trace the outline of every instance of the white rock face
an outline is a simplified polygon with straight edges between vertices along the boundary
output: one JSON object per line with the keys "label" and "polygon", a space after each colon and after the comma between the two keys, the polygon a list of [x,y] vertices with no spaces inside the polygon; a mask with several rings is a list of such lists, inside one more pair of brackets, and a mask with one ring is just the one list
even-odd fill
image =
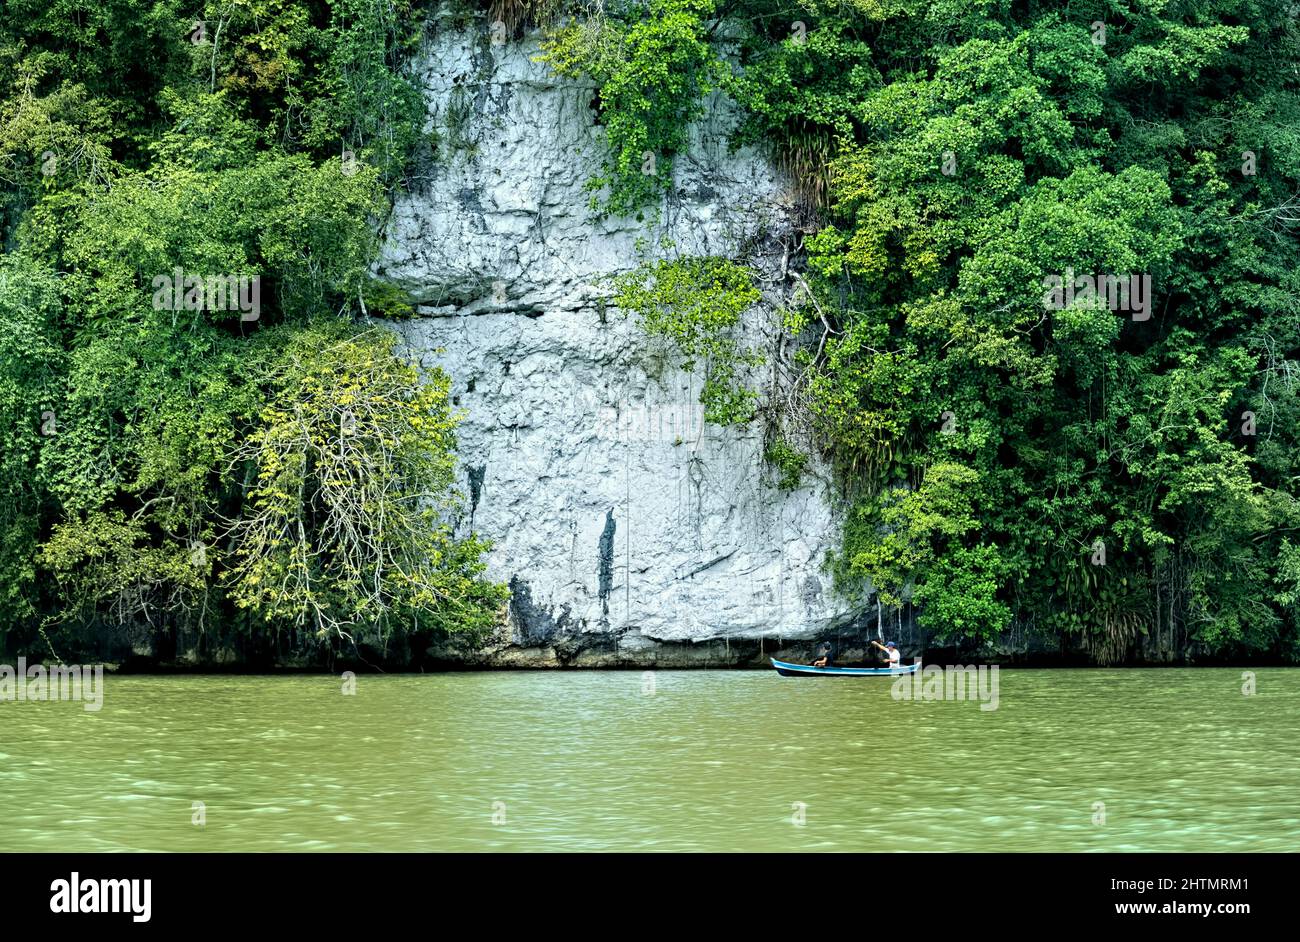
{"label": "white rock face", "polygon": [[[840,535],[827,484],[814,474],[795,492],[781,492],[763,462],[762,425],[726,428],[703,424],[699,376],[678,370],[671,350],[645,336],[633,317],[606,305],[609,277],[666,254],[727,256],[748,261],[763,274],[770,298],[784,291],[780,239],[788,231],[786,190],[770,165],[756,152],[729,153],[726,138],[735,118],[718,100],[692,131],[690,153],[675,162],[673,194],[661,204],[659,221],[597,218],[584,184],[598,169],[606,148],[592,108],[592,85],[558,78],[538,61],[538,38],[492,46],[489,31],[454,29],[449,24],[428,42],[421,74],[440,153],[422,188],[402,198],[393,211],[378,272],[420,300],[420,318],[397,325],[411,354],[450,373],[457,402],[469,413],[458,433],[471,514],[462,523],[494,541],[489,574],[512,585],[510,633],[496,649],[517,663],[582,660],[575,653],[602,644],[620,663],[664,663],[671,644],[765,638],[769,654],[778,641],[813,637],[848,621],[852,606],[834,595],[822,562]],[[751,309],[745,328],[748,343],[774,352],[779,329],[770,303]],[[772,380],[770,363],[751,378],[764,390]]]}

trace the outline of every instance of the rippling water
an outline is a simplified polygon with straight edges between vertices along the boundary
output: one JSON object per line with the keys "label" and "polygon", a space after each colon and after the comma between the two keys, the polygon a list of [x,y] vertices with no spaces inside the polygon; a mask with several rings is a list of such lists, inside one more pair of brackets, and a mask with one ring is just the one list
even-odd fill
{"label": "rippling water", "polygon": [[[0,850],[860,850],[1281,851],[1300,847],[1300,670],[1259,670],[1257,695],[1242,696],[1240,669],[1001,671],[998,710],[982,712],[974,702],[895,702],[888,679],[782,679],[769,672],[655,672],[652,687],[640,672],[517,672],[359,677],[354,697],[333,677],[109,677],[102,711],[86,713],[78,703],[0,703]],[[192,824],[195,801],[204,803],[206,824]]]}

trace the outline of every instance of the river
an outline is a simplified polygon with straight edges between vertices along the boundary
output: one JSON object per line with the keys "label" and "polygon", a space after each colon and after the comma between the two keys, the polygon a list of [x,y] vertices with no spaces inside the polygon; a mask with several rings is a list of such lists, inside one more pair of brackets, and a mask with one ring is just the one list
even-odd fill
{"label": "river", "polygon": [[787,679],[755,671],[501,672],[357,677],[354,696],[334,676],[110,676],[98,713],[72,702],[0,702],[0,851],[710,850],[723,851],[1294,851],[1300,844],[1300,669],[1258,669],[1254,696],[1243,695],[1240,669],[1003,670],[996,710],[971,702],[896,701],[890,679]]}

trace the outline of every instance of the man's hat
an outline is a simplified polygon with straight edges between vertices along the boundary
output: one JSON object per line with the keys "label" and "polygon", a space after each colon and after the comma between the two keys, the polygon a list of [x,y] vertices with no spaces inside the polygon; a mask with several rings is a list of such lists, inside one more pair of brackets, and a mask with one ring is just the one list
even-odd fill
{"label": "man's hat", "polygon": [[896,644],[893,641],[886,643],[885,647],[890,648],[895,648]]}

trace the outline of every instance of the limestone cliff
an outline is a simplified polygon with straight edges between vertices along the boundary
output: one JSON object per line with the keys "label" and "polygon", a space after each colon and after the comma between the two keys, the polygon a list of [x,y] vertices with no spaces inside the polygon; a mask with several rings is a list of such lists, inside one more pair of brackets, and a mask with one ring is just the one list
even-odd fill
{"label": "limestone cliff", "polygon": [[749,262],[761,275],[767,300],[747,313],[747,342],[768,351],[768,363],[749,378],[765,392],[772,388],[780,331],[773,308],[785,292],[790,200],[785,183],[760,153],[727,146],[736,119],[728,103],[714,99],[692,131],[689,152],[675,161],[671,194],[641,219],[598,217],[585,187],[605,152],[591,85],[556,77],[538,56],[538,37],[494,45],[488,28],[461,28],[444,19],[417,62],[428,105],[431,158],[418,186],[399,199],[385,227],[386,244],[376,271],[418,300],[418,318],[398,324],[411,354],[450,373],[457,402],[468,412],[459,432],[468,526],[495,541],[489,572],[513,588],[508,636],[472,658],[490,663],[666,663],[760,639],[769,651],[781,642],[823,634],[850,620],[851,604],[833,593],[822,563],[839,530],[828,482],[814,471],[794,493],[779,490],[762,460],[762,426],[722,428],[702,422],[698,376],[678,370],[671,351],[649,340],[633,318],[607,304],[609,276],[634,269],[652,253],[728,256]]}

